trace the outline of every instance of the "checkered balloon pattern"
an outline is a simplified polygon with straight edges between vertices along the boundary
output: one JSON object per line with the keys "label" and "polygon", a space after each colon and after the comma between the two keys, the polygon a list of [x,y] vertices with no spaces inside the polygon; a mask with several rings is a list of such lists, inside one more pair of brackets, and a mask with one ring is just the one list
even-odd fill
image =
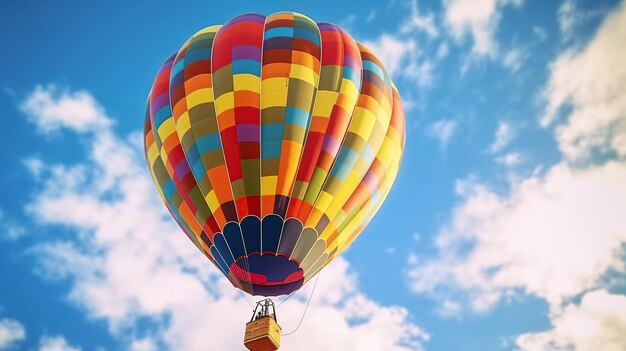
{"label": "checkered balloon pattern", "polygon": [[400,97],[386,70],[372,51],[354,40],[345,30],[333,24],[317,23],[298,13],[283,12],[267,16],[248,14],[238,16],[222,26],[210,26],[196,33],[172,56],[163,63],[152,86],[146,106],[144,130],[145,152],[152,178],[165,205],[184,232],[202,253],[222,271],[235,287],[253,295],[274,296],[288,294],[300,288],[345,249],[364,229],[381,206],[397,175],[405,143],[405,118]]}

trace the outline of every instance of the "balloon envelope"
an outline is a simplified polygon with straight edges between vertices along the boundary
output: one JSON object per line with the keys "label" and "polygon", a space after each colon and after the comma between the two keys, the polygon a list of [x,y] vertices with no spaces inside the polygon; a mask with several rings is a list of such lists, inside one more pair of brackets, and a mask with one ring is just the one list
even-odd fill
{"label": "balloon envelope", "polygon": [[362,231],[380,207],[397,174],[404,146],[405,119],[400,98],[383,65],[369,49],[353,40],[345,30],[333,24],[317,23],[299,13],[285,12],[267,16],[248,14],[237,17],[222,26],[207,27],[191,37],[176,54],[167,59],[158,72],[148,99],[145,116],[145,149],[150,171],[161,198],[182,229],[204,255],[210,259],[237,288],[254,295],[273,296],[288,294],[298,289],[348,246]]}

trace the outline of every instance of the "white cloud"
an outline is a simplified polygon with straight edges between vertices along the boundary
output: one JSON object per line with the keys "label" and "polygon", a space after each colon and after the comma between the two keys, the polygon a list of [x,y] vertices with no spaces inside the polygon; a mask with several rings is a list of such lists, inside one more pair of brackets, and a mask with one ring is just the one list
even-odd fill
{"label": "white cloud", "polygon": [[8,216],[1,208],[0,211],[0,239],[15,240],[25,235],[26,233],[26,229],[16,221]]}
{"label": "white cloud", "polygon": [[596,290],[585,294],[579,304],[569,304],[564,309],[554,313],[551,317],[552,321],[552,328],[544,332],[522,334],[515,340],[522,351],[552,351],[581,350],[617,351],[626,349],[626,296],[611,294],[604,290]]}
{"label": "white cloud", "polygon": [[374,41],[365,41],[364,44],[373,51],[383,64],[391,76],[392,75],[400,74],[403,63],[406,59],[416,48],[415,42],[410,39],[401,39],[396,36],[384,33]]}
{"label": "white cloud", "polygon": [[437,51],[436,58],[440,60],[444,58],[448,55],[449,51],[449,48],[447,42],[442,42],[438,47]]}
{"label": "white cloud", "polygon": [[514,131],[510,124],[503,121],[499,121],[497,130],[496,128],[494,141],[489,145],[488,151],[491,153],[495,153],[500,151],[506,147],[513,139],[515,135]]}
{"label": "white cloud", "polygon": [[376,9],[372,9],[368,15],[366,19],[366,22],[369,23],[373,21],[376,17],[377,16],[377,12]]}
{"label": "white cloud", "polygon": [[442,151],[446,149],[452,137],[455,133],[458,127],[458,123],[451,119],[442,119],[432,123],[426,130],[427,135],[438,140],[440,148]]}
{"label": "white cloud", "polygon": [[[29,212],[37,223],[53,233],[55,225],[72,229],[76,234],[72,240],[50,237],[36,248],[41,273],[48,277],[69,280],[71,284],[70,299],[84,309],[90,318],[102,320],[107,323],[113,336],[135,350],[165,349],[186,350],[206,350],[209,339],[211,349],[225,350],[242,349],[242,329],[250,314],[246,302],[209,262],[183,237],[158,198],[145,168],[145,162],[138,142],[119,138],[107,127],[96,132],[83,134],[90,143],[86,161],[78,165],[45,165],[40,182],[42,189],[36,193],[28,207]],[[339,257],[323,271],[310,309],[298,333],[284,337],[281,348],[295,350],[318,350],[373,349],[406,351],[420,350],[429,335],[411,321],[407,309],[397,306],[381,306],[358,289],[357,278],[347,261]],[[279,309],[279,319],[286,332],[295,326],[306,303],[305,299],[312,288],[310,284]],[[144,317],[159,325],[155,330],[136,330],[136,322]],[[312,334],[325,336],[321,338],[310,338]],[[58,101],[52,100],[49,106],[55,106]],[[84,128],[73,128],[80,133]]]}
{"label": "white cloud", "polygon": [[70,128],[82,132],[99,128],[104,128],[108,127],[111,121],[105,114],[103,109],[94,101],[90,94],[84,91],[70,92],[54,86],[43,87],[38,85],[32,94],[20,104],[20,109],[37,128],[40,132],[49,133],[56,131],[62,128]]}
{"label": "white cloud", "polygon": [[26,331],[23,325],[17,321],[3,317],[0,321],[0,350],[8,349],[12,348],[20,342],[26,338]]}
{"label": "white cloud", "polygon": [[507,51],[502,58],[502,62],[506,68],[507,66],[511,71],[516,72],[521,68],[523,64],[526,59],[526,56],[522,50],[518,48],[514,48]]}
{"label": "white cloud", "polygon": [[539,26],[533,26],[533,33],[538,37],[540,41],[544,41],[546,40],[548,36],[546,30],[543,28]]}
{"label": "white cloud", "polygon": [[433,81],[434,62],[422,57],[422,53],[417,49],[417,45],[413,39],[383,33],[380,37],[373,41],[365,41],[364,44],[372,50],[381,61],[391,76],[395,79],[405,79],[414,83],[419,87],[428,87],[432,85]]}
{"label": "white cloud", "polygon": [[509,167],[513,167],[519,165],[522,161],[522,157],[520,153],[515,152],[511,152],[501,156],[497,157],[495,161],[499,163]]}
{"label": "white cloud", "polygon": [[406,65],[403,71],[404,77],[412,81],[420,87],[429,87],[433,85],[434,79],[433,73],[435,65],[432,61],[425,60],[420,62],[418,59],[413,59]]}
{"label": "white cloud", "polygon": [[454,209],[451,222],[442,229],[437,238],[438,257],[419,261],[411,265],[409,271],[410,284],[413,292],[433,294],[442,299],[464,297],[474,311],[486,311],[504,297],[519,291],[541,297],[555,306],[563,301],[600,284],[602,275],[611,270],[624,272],[624,264],[621,259],[626,238],[626,220],[623,215],[626,211],[626,163],[609,162],[604,165],[582,170],[571,168],[565,164],[556,165],[543,176],[534,176],[514,185],[508,196],[502,196],[477,183],[459,183],[458,190],[464,201]]}
{"label": "white cloud", "polygon": [[[614,282],[623,282],[626,267],[623,259],[626,246],[626,163],[623,158],[626,154],[626,66],[626,51],[621,43],[626,33],[626,6],[623,1],[613,13],[609,14],[596,34],[586,46],[577,51],[570,50],[561,55],[552,66],[549,82],[545,91],[547,106],[541,122],[544,127],[555,125],[555,137],[563,154],[563,159],[543,173],[538,166],[533,175],[524,179],[513,177],[510,189],[503,194],[473,180],[457,182],[457,192],[463,201],[453,209],[450,221],[441,227],[435,242],[437,255],[427,258],[410,253],[408,275],[412,290],[417,293],[428,294],[438,300],[438,313],[456,315],[468,309],[479,312],[487,311],[500,301],[523,295],[535,295],[548,303],[552,327],[546,331],[526,333],[518,336],[515,341],[520,349],[529,351],[566,350],[623,350],[626,346],[626,296],[607,292]],[[511,166],[521,160],[517,153],[509,153],[496,160]],[[496,137],[491,149],[500,150],[508,143],[504,127],[500,138]],[[619,278],[610,281],[606,276],[614,274]],[[599,152],[602,157],[592,159]]]}
{"label": "white cloud", "polygon": [[568,41],[573,38],[575,29],[578,24],[582,19],[582,15],[578,9],[575,0],[565,0],[559,7],[557,12],[557,16],[559,24],[559,28],[562,36],[563,41]]}
{"label": "white cloud", "polygon": [[500,21],[502,8],[510,4],[519,7],[523,1],[520,0],[444,0],[445,10],[445,22],[450,29],[453,37],[459,42],[463,40],[468,36],[472,38],[473,44],[472,53],[478,56],[488,56],[495,57],[498,50],[498,46],[494,38],[498,25]]}
{"label": "white cloud", "polygon": [[68,344],[64,337],[60,336],[55,336],[53,337],[43,337],[40,339],[40,343],[38,351],[80,351],[80,348],[74,347]]}
{"label": "white cloud", "polygon": [[153,340],[149,338],[145,338],[143,339],[133,340],[129,348],[132,351],[153,351],[158,350],[158,348],[155,344]]}
{"label": "white cloud", "polygon": [[420,12],[417,0],[412,0],[410,3],[410,7],[411,11],[409,16],[403,24],[401,28],[401,33],[408,34],[414,33],[416,31],[422,31],[428,35],[429,37],[434,38],[438,36],[439,32],[435,23],[434,15],[430,13],[423,15]]}
{"label": "white cloud", "polygon": [[440,317],[445,318],[458,317],[462,311],[462,307],[460,303],[456,301],[448,299],[444,299],[440,304],[437,310],[437,313]]}
{"label": "white cloud", "polygon": [[545,127],[555,124],[561,112],[567,111],[564,121],[556,126],[556,135],[560,150],[571,160],[585,160],[591,157],[594,152],[609,153],[613,152],[622,157],[626,156],[626,81],[626,47],[623,43],[623,39],[626,35],[626,6],[623,1],[613,12],[608,15],[591,41],[580,51],[571,50],[564,53],[552,64],[550,78],[544,93],[547,103],[545,113],[541,119],[541,124]]}

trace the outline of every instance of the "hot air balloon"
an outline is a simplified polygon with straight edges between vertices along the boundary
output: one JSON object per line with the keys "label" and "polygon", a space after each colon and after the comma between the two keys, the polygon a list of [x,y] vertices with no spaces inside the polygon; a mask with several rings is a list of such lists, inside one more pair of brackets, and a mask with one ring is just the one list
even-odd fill
{"label": "hot air balloon", "polygon": [[386,70],[372,51],[352,38],[345,30],[334,24],[316,23],[304,15],[292,12],[282,12],[267,16],[252,14],[241,15],[220,26],[211,26],[197,32],[161,66],[150,92],[145,111],[145,152],[152,178],[164,203],[184,232],[204,255],[239,289],[251,295],[276,296],[292,293],[300,288],[353,242],[371,220],[389,192],[399,169],[405,138],[405,119],[400,97]]}

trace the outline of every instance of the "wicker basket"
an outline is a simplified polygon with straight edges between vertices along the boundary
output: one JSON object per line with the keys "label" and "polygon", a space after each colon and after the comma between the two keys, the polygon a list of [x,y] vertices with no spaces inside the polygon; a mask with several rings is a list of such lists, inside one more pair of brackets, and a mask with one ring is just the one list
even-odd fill
{"label": "wicker basket", "polygon": [[257,319],[246,324],[244,340],[244,345],[251,351],[276,351],[280,346],[281,328],[271,316],[264,316]]}

